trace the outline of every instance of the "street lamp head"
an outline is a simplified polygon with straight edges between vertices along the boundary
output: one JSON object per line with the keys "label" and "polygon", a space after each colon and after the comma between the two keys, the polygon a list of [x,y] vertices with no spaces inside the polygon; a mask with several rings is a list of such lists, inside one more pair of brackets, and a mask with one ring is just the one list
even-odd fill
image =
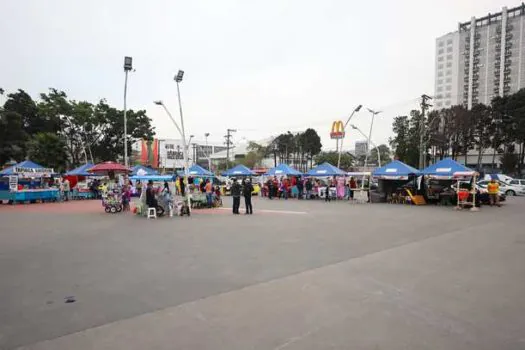
{"label": "street lamp head", "polygon": [[354,111],[357,112],[359,112],[362,107],[362,105],[358,105],[355,109]]}
{"label": "street lamp head", "polygon": [[210,136],[210,133],[205,133],[204,135],[206,138]]}
{"label": "street lamp head", "polygon": [[124,62],[124,71],[131,71],[133,69],[132,66],[132,57],[126,56],[125,55]]}
{"label": "street lamp head", "polygon": [[183,80],[184,72],[183,70],[179,70],[177,74],[174,78],[174,80],[178,83],[182,81]]}
{"label": "street lamp head", "polygon": [[163,101],[159,100],[155,101],[154,100],[154,104],[159,105],[163,105]]}
{"label": "street lamp head", "polygon": [[357,127],[353,124],[350,125],[352,129],[357,129]]}

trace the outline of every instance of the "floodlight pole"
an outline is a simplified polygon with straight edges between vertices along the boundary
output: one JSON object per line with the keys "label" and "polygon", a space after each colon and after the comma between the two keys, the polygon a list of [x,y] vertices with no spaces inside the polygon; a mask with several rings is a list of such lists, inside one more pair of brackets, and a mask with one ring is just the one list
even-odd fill
{"label": "floodlight pole", "polygon": [[354,114],[360,110],[362,106],[363,105],[358,105],[352,112],[351,114],[344,125],[343,130],[344,134],[345,133],[343,137],[341,139],[339,144],[338,142],[338,157],[337,168],[340,168],[341,156],[343,146],[343,142],[344,138],[346,135],[346,128]]}
{"label": "floodlight pole", "polygon": [[364,167],[366,168],[368,164],[368,155],[370,147],[370,142],[372,134],[373,127],[375,116],[380,113],[382,112],[380,111],[375,111],[368,108],[367,108],[370,113],[372,114],[372,118],[370,126],[369,133],[367,140],[367,151],[365,157]]}

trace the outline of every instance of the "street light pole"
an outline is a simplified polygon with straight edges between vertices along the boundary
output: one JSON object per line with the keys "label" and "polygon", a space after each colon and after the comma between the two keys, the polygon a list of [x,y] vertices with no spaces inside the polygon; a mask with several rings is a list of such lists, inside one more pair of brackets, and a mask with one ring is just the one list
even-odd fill
{"label": "street light pole", "polygon": [[[189,191],[188,174],[188,150],[186,141],[183,135],[184,135],[176,120],[174,119],[172,115],[162,101],[158,100],[160,101],[154,101],[155,104],[162,106],[168,116],[175,126],[182,138],[183,147],[184,167],[184,178],[188,186],[186,191]],[[192,208],[191,207],[190,197],[188,194],[187,197],[187,201],[188,207]]]}
{"label": "street light pole", "polygon": [[206,153],[208,164],[208,170],[211,171],[211,157],[210,159],[211,152],[209,152],[208,147],[208,138],[210,134],[211,133],[206,133],[204,134],[205,138],[206,148]]}
{"label": "street light pole", "polygon": [[[381,166],[381,160],[380,151],[378,147],[375,143],[370,140],[370,143],[376,148],[378,159],[378,164],[380,168]],[[367,141],[367,142],[369,141],[367,136],[356,126],[352,124],[351,126],[353,129],[358,131]]]}
{"label": "street light pole", "polygon": [[[347,126],[354,114],[360,110],[362,106],[363,105],[358,105],[352,112],[344,125],[343,131],[345,132]],[[340,168],[341,156],[343,145],[343,141],[346,134],[341,139],[339,146],[338,144],[339,151],[338,149],[338,157],[337,168]]]}
{"label": "street light pole", "polygon": [[364,166],[367,167],[368,163],[368,154],[370,147],[370,142],[372,134],[373,127],[375,116],[376,115],[382,112],[380,111],[375,111],[368,108],[366,109],[372,114],[372,118],[369,131],[369,135],[367,139],[367,153],[366,151]]}
{"label": "street light pole", "polygon": [[127,88],[128,76],[128,72],[132,70],[132,57],[126,56],[124,59],[125,82],[124,89],[124,145],[124,161],[125,167],[129,167],[128,159],[127,136]]}

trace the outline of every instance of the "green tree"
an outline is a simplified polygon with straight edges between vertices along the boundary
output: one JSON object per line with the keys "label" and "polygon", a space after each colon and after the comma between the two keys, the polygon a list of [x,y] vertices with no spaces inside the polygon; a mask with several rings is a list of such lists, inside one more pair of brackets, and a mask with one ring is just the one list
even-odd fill
{"label": "green tree", "polygon": [[23,118],[17,112],[7,111],[0,111],[0,166],[11,160],[22,161],[25,156],[25,144],[27,140],[27,135],[23,127]]}
{"label": "green tree", "polygon": [[474,144],[478,152],[477,168],[481,170],[482,157],[483,153],[486,148],[490,147],[491,143],[492,122],[493,118],[492,111],[490,107],[482,104],[477,104],[473,106],[471,111],[474,124],[473,126],[474,130]]}
{"label": "green tree", "polygon": [[394,136],[389,139],[389,142],[394,151],[395,157],[405,163],[409,156],[409,141],[410,137],[409,132],[409,120],[408,116],[399,116],[394,118],[394,121],[392,125]]}
{"label": "green tree", "polygon": [[59,172],[66,170],[67,161],[66,142],[62,137],[56,134],[47,132],[48,133],[38,133],[32,137],[27,146],[27,154],[30,159],[40,164],[50,167]]}
{"label": "green tree", "polygon": [[390,148],[386,145],[382,144],[378,146],[373,148],[370,152],[369,157],[368,159],[369,163],[374,163],[378,164],[378,150],[379,152],[380,158],[382,166],[383,165],[388,163],[393,160],[392,159],[391,152]]}
{"label": "green tree", "polygon": [[[320,164],[327,162],[335,166],[337,165],[338,158],[339,154],[335,151],[330,151],[328,152],[321,152],[314,157],[315,163]],[[342,153],[341,156],[340,168],[343,170],[349,170],[353,166],[354,162],[353,156],[348,153]]]}

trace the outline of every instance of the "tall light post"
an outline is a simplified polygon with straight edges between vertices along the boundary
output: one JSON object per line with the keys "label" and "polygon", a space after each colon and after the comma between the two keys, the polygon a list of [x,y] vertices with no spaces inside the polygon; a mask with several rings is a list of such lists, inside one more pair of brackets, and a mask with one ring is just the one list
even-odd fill
{"label": "tall light post", "polygon": [[125,82],[124,87],[124,162],[126,167],[130,166],[129,165],[128,160],[127,135],[127,88],[128,76],[128,72],[132,70],[132,57],[126,56],[124,59]]}
{"label": "tall light post", "polygon": [[372,114],[372,118],[370,126],[369,134],[367,140],[367,152],[365,156],[365,161],[364,166],[367,167],[368,163],[368,152],[370,148],[370,142],[372,134],[373,127],[375,116],[380,113],[382,112],[380,111],[375,111],[371,109],[367,108],[368,111]]}
{"label": "tall light post", "polygon": [[[368,140],[368,137],[356,126],[352,124],[350,125],[352,128],[352,129],[356,130],[367,140],[367,144],[369,142],[376,148],[378,159],[378,164],[380,168],[381,166],[381,160],[380,151],[377,145],[370,140]],[[367,152],[368,154],[368,149]]]}
{"label": "tall light post", "polygon": [[208,163],[208,170],[211,171],[211,160],[210,158],[211,152],[209,152],[208,147],[208,138],[210,135],[210,133],[206,133],[204,134],[205,138],[206,150],[206,155]]}
{"label": "tall light post", "polygon": [[[185,180],[188,186],[187,189],[188,192],[189,190],[188,175],[188,149],[187,145],[186,140],[183,132],[176,121],[163,102],[164,101],[158,100],[160,101],[154,101],[155,104],[158,105],[162,106],[166,113],[177,129],[182,138],[183,147],[184,167],[184,182]],[[190,197],[191,196],[187,195],[187,201],[188,207],[191,207]]]}
{"label": "tall light post", "polygon": [[[352,112],[344,125],[343,132],[346,130],[347,126],[349,123],[354,114],[360,110],[362,106],[363,105],[358,105]],[[338,152],[338,157],[337,168],[341,167],[340,166],[341,156],[343,145],[343,140],[346,135],[341,138],[341,139]]]}

